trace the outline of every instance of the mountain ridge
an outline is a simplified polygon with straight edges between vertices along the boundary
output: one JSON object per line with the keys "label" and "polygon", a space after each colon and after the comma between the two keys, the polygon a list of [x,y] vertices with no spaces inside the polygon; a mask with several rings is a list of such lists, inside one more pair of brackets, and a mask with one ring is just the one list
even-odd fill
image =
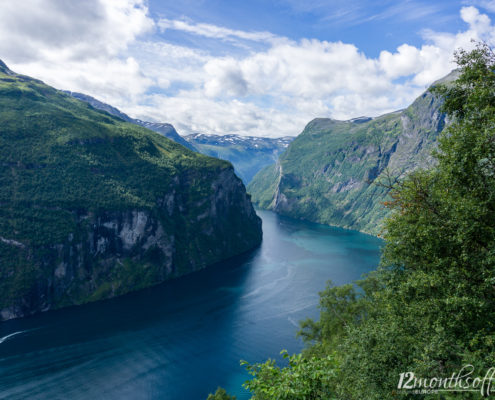
{"label": "mountain ridge", "polygon": [[[435,163],[430,153],[436,146],[436,140],[446,123],[445,116],[440,110],[442,101],[427,90],[407,108],[373,118],[366,117],[342,121],[325,118],[316,118],[309,122],[302,132],[279,157],[276,164],[266,167],[255,176],[248,186],[253,200],[259,207],[269,209],[281,214],[296,218],[363,231],[367,233],[378,234],[381,228],[381,223],[389,211],[381,204],[387,200],[388,189],[379,184],[380,180],[391,178],[395,180],[417,168],[427,168]],[[431,86],[456,79],[458,73],[454,71]]]}
{"label": "mountain ridge", "polygon": [[237,178],[230,163],[196,153],[159,134],[96,109],[88,104],[32,78],[6,71],[3,62],[0,66],[0,170],[0,320],[22,317],[43,311],[114,297],[183,275],[252,249],[262,241],[261,221],[255,212],[241,180]]}

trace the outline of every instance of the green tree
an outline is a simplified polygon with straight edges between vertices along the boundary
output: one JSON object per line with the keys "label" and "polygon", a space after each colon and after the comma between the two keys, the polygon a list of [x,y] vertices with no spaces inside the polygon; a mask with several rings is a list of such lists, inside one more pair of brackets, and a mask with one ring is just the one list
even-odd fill
{"label": "green tree", "polygon": [[236,396],[232,396],[228,395],[228,394],[224,388],[218,387],[215,393],[213,394],[209,394],[207,400],[236,400]]}
{"label": "green tree", "polygon": [[[361,323],[350,328],[340,348],[343,355],[340,394],[348,398],[362,398],[375,399],[392,398],[401,372],[414,371],[418,376],[431,377],[449,375],[468,363],[475,365],[480,376],[492,365],[494,357],[495,321],[495,129],[495,57],[488,45],[480,44],[471,52],[460,51],[455,55],[460,71],[459,79],[452,85],[440,86],[434,90],[445,97],[444,109],[451,119],[451,124],[441,137],[437,154],[438,166],[433,170],[416,172],[393,188],[390,206],[395,211],[386,223],[386,244],[378,273],[381,289],[372,293],[369,301],[373,306]],[[470,398],[464,392],[461,398]]]}
{"label": "green tree", "polygon": [[[392,186],[388,205],[393,211],[387,221],[384,236],[386,241],[379,269],[359,283],[360,289],[349,285],[338,287],[329,286],[320,295],[320,321],[305,320],[302,324],[300,334],[309,346],[301,355],[291,356],[288,367],[278,368],[272,359],[263,364],[245,365],[254,378],[245,385],[257,400],[326,398],[379,400],[401,398],[468,399],[481,397],[479,393],[460,393],[417,395],[397,390],[400,373],[410,371],[423,378],[449,377],[467,364],[475,366],[475,375],[483,376],[495,358],[495,55],[486,44],[481,43],[471,52],[460,50],[455,54],[460,73],[456,82],[438,86],[432,90],[444,98],[443,110],[449,115],[449,126],[441,136],[435,157],[438,161],[436,168],[416,172]],[[324,395],[312,393],[313,386],[324,388]],[[324,377],[323,384],[318,377]]]}
{"label": "green tree", "polygon": [[319,293],[320,299],[319,305],[320,311],[320,318],[317,322],[309,318],[300,322],[301,329],[297,334],[308,346],[304,353],[316,355],[314,354],[330,353],[334,352],[342,341],[346,336],[349,328],[355,325],[359,325],[367,316],[371,306],[369,299],[372,292],[376,290],[376,286],[378,283],[371,273],[366,279],[356,282],[361,291],[359,293],[356,285],[350,284],[339,286],[333,286],[332,282],[328,280],[326,289]]}
{"label": "green tree", "polygon": [[241,361],[241,365],[244,365],[253,378],[245,383],[244,387],[252,392],[252,400],[328,400],[335,399],[333,388],[335,387],[335,379],[337,371],[337,365],[333,356],[318,357],[314,356],[309,357],[305,357],[301,354],[289,356],[286,351],[282,351],[283,356],[288,362],[288,366],[281,368],[277,366],[275,360],[268,359],[265,363],[254,364],[250,364],[245,361]]}

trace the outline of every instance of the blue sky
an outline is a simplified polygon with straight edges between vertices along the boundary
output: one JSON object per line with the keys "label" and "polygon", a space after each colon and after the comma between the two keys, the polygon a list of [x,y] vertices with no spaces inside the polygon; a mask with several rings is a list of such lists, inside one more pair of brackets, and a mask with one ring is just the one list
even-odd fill
{"label": "blue sky", "polygon": [[[295,40],[303,38],[313,38],[330,41],[342,41],[354,44],[369,56],[377,56],[383,49],[392,50],[404,43],[418,46],[422,44],[421,31],[428,28],[437,31],[456,32],[464,27],[459,14],[461,7],[469,3],[465,1],[445,0],[426,1],[406,0],[365,1],[361,0],[328,0],[306,1],[288,0],[268,1],[258,0],[236,1],[221,0],[213,1],[175,1],[151,0],[149,4],[150,12],[157,18],[163,17],[173,19],[189,19],[224,27],[248,31],[266,31]],[[188,40],[177,35],[176,41]]]}
{"label": "blue sky", "polygon": [[313,1],[283,0],[268,1],[256,0],[233,1],[221,0],[86,0],[82,2],[69,2],[62,0],[3,0],[0,16],[0,58],[15,70],[41,79],[57,88],[83,92],[109,103],[137,118],[173,123],[182,135],[194,132],[267,136],[297,135],[311,119],[318,117],[345,119],[364,115],[375,116],[405,107],[432,83],[453,70],[452,56],[455,49],[473,47],[471,39],[482,40],[495,47],[495,0],[426,1],[422,0],[387,0],[376,2],[357,0],[317,0]]}

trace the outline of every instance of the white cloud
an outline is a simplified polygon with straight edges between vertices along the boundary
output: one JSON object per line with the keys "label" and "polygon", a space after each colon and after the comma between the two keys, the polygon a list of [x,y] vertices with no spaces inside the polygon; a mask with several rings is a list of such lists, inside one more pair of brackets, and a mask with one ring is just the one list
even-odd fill
{"label": "white cloud", "polygon": [[[246,98],[268,96],[284,100],[286,119],[303,120],[302,115],[307,115],[307,120],[317,116],[328,116],[345,119],[361,115],[374,116],[401,108],[411,103],[417,95],[433,82],[447,74],[455,67],[452,62],[455,49],[472,47],[471,39],[482,40],[495,44],[494,29],[489,18],[471,6],[461,9],[461,17],[468,25],[468,30],[455,34],[439,33],[430,31],[424,32],[425,44],[420,47],[403,44],[394,52],[382,51],[377,59],[368,57],[352,44],[304,39],[298,42],[285,41],[274,45],[266,51],[256,53],[240,59],[228,58],[213,58],[206,62],[203,88],[206,95],[226,102],[229,97]],[[318,104],[318,113],[310,108],[302,109],[288,99],[297,98],[307,103]],[[294,133],[294,129],[280,133]]]}
{"label": "white cloud", "polygon": [[[251,134],[258,135],[260,131],[266,136],[279,136],[285,133],[298,134],[308,121],[307,116],[300,113],[291,115],[270,107],[261,107],[251,102],[247,102],[236,99],[225,99],[221,100],[205,97],[203,91],[184,91],[173,97],[154,95],[149,99],[151,105],[145,106],[136,106],[130,109],[131,114],[141,118],[151,118],[155,120],[162,120],[171,121],[180,133],[224,133]],[[310,103],[307,108],[315,109],[314,102]]]}
{"label": "white cloud", "polygon": [[204,85],[205,93],[208,97],[229,96],[241,97],[247,94],[248,90],[248,84],[245,78],[242,70],[235,59],[229,58],[222,59],[215,59],[208,62],[205,66],[205,70],[207,79]]}
{"label": "white cloud", "polygon": [[[459,12],[467,27],[466,31],[455,33],[423,31],[424,44],[419,47],[403,44],[394,51],[382,51],[378,57],[369,57],[352,44],[304,39],[294,41],[265,32],[248,32],[183,20],[159,20],[155,22],[150,18],[145,0],[87,0],[83,2],[24,0],[21,6],[12,0],[4,0],[0,17],[0,54],[12,69],[37,77],[59,88],[85,92],[111,104],[136,117],[173,123],[181,133],[200,132],[223,134],[230,133],[273,136],[298,134],[307,122],[316,117],[346,119],[363,115],[374,116],[407,106],[431,83],[451,71],[454,49],[472,47],[471,39],[482,40],[495,46],[495,29],[488,16],[473,7],[465,7]],[[218,57],[205,50],[167,42],[167,32],[172,29],[209,40],[244,45],[249,42],[262,43],[264,50],[255,45],[241,55]],[[150,35],[157,26],[161,30],[159,35]]]}
{"label": "white cloud", "polygon": [[408,76],[419,72],[422,67],[420,49],[407,44],[403,44],[397,48],[397,52],[393,54],[387,51],[381,51],[379,58],[379,62],[387,76],[392,79],[395,79],[401,76]]}
{"label": "white cloud", "polygon": [[235,42],[239,39],[260,42],[268,42],[277,41],[279,38],[275,35],[269,32],[258,32],[256,31],[248,32],[240,30],[235,30],[204,23],[194,23],[184,20],[172,20],[163,18],[158,21],[158,25],[162,31],[171,30],[177,30],[201,36]]}
{"label": "white cloud", "polygon": [[[285,4],[291,9],[297,13],[310,13],[317,16],[321,21],[330,21],[333,25],[346,26],[363,24],[372,20],[390,20],[401,21],[424,20],[428,18],[438,18],[442,11],[442,7],[434,2],[430,1],[412,0],[383,0],[379,2],[374,2],[373,9],[376,13],[370,16],[370,2],[366,0],[315,0],[311,1],[291,0],[279,0],[280,3]],[[478,0],[482,2],[489,2],[494,0]]]}
{"label": "white cloud", "polygon": [[494,12],[495,14],[495,0],[476,0],[472,1],[466,1],[466,3],[475,5],[485,9],[486,10],[490,12]]}
{"label": "white cloud", "polygon": [[25,0],[21,2],[12,0],[3,0],[0,16],[0,50],[2,54],[8,54],[12,62],[28,60],[36,60],[54,57],[54,53],[64,59],[84,59],[102,56],[116,56],[130,44],[137,36],[151,30],[154,23],[147,15],[147,10],[143,0],[107,0],[103,1],[93,0],[78,1],[50,0]]}
{"label": "white cloud", "polygon": [[[187,111],[187,121],[195,120],[194,125],[197,131],[203,123],[203,131],[226,133],[231,132],[269,135],[298,133],[305,122],[317,116],[328,116],[345,119],[361,115],[375,116],[407,106],[431,83],[447,74],[454,68],[452,53],[459,47],[468,48],[472,46],[471,39],[484,40],[495,45],[494,29],[488,17],[471,6],[461,9],[461,18],[469,25],[466,31],[455,34],[424,31],[425,44],[419,48],[405,44],[398,47],[395,52],[382,51],[378,58],[369,58],[352,44],[304,39],[298,42],[288,40],[274,44],[266,51],[257,52],[242,58],[225,57],[208,59],[204,65],[203,85],[195,87],[196,104],[194,117]],[[237,109],[241,103],[246,110],[268,98],[270,107],[256,109],[256,118],[238,119],[239,124],[231,124],[228,120],[236,117],[232,110]],[[180,120],[181,111],[190,99],[179,95],[172,100],[182,105],[170,118]],[[225,122],[211,121],[213,105],[222,105],[223,112],[216,114]],[[274,115],[282,117],[279,126],[263,121],[269,117],[273,123]],[[201,118],[200,114],[203,109],[208,111]],[[207,98],[200,104],[201,94]]]}
{"label": "white cloud", "polygon": [[37,77],[56,87],[78,91],[82,91],[108,99],[126,98],[130,101],[137,101],[139,97],[153,81],[141,74],[138,60],[126,54],[127,49],[139,36],[152,31],[155,22],[146,15],[148,11],[144,0],[89,0],[81,1],[47,0],[2,0],[0,16],[0,54],[13,70]]}

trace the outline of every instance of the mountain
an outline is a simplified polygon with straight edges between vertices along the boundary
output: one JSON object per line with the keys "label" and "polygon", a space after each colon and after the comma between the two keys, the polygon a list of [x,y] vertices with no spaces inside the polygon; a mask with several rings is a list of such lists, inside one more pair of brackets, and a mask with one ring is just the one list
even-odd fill
{"label": "mountain", "polygon": [[257,216],[241,181],[235,174],[230,163],[195,153],[160,135],[99,110],[37,80],[11,72],[4,63],[0,63],[0,230],[0,318],[4,320],[43,311],[112,297],[159,283],[207,266],[256,247],[261,241],[261,221]]}
{"label": "mountain", "polygon": [[185,137],[180,136],[172,125],[168,123],[155,123],[132,118],[111,105],[102,102],[90,96],[81,93],[66,91],[71,96],[86,102],[96,109],[104,111],[125,121],[141,126],[159,133],[191,150],[207,155],[229,161],[233,164],[236,172],[245,184],[249,183],[256,173],[266,166],[275,162],[280,155],[293,139],[292,137],[266,138],[231,135],[222,136],[218,135],[192,134]]}
{"label": "mountain", "polygon": [[217,135],[209,135],[197,133],[185,136],[186,140],[190,142],[197,150],[203,154],[230,161],[233,164],[237,174],[246,184],[250,182],[254,175],[264,167],[275,162],[280,154],[285,150],[294,138],[290,137],[271,138],[261,137],[241,136],[232,134],[223,136]]}
{"label": "mountain", "polygon": [[[406,109],[373,118],[358,118],[347,121],[340,121],[324,118],[319,118],[311,121],[280,157],[276,164],[266,167],[255,176],[248,186],[248,191],[258,206],[276,211],[281,214],[310,221],[354,229],[369,233],[378,234],[381,228],[381,222],[389,211],[382,205],[387,199],[388,189],[378,183],[396,179],[418,168],[427,168],[434,162],[430,152],[435,148],[438,135],[446,125],[445,116],[440,110],[441,100],[427,90]],[[458,74],[454,72],[440,82],[453,81]]]}
{"label": "mountain", "polygon": [[186,140],[180,135],[179,135],[173,125],[168,123],[158,123],[143,121],[138,119],[134,121],[137,124],[153,131],[159,133],[168,138],[176,142],[193,151],[198,151],[191,143]]}
{"label": "mountain", "polygon": [[139,119],[134,119],[130,117],[116,108],[108,104],[102,102],[88,95],[76,92],[65,91],[73,97],[86,102],[96,109],[104,111],[123,120],[149,129],[161,134],[166,137],[178,143],[191,150],[196,150],[192,145],[181,136],[180,136],[172,125],[168,123],[158,123],[143,121]]}

